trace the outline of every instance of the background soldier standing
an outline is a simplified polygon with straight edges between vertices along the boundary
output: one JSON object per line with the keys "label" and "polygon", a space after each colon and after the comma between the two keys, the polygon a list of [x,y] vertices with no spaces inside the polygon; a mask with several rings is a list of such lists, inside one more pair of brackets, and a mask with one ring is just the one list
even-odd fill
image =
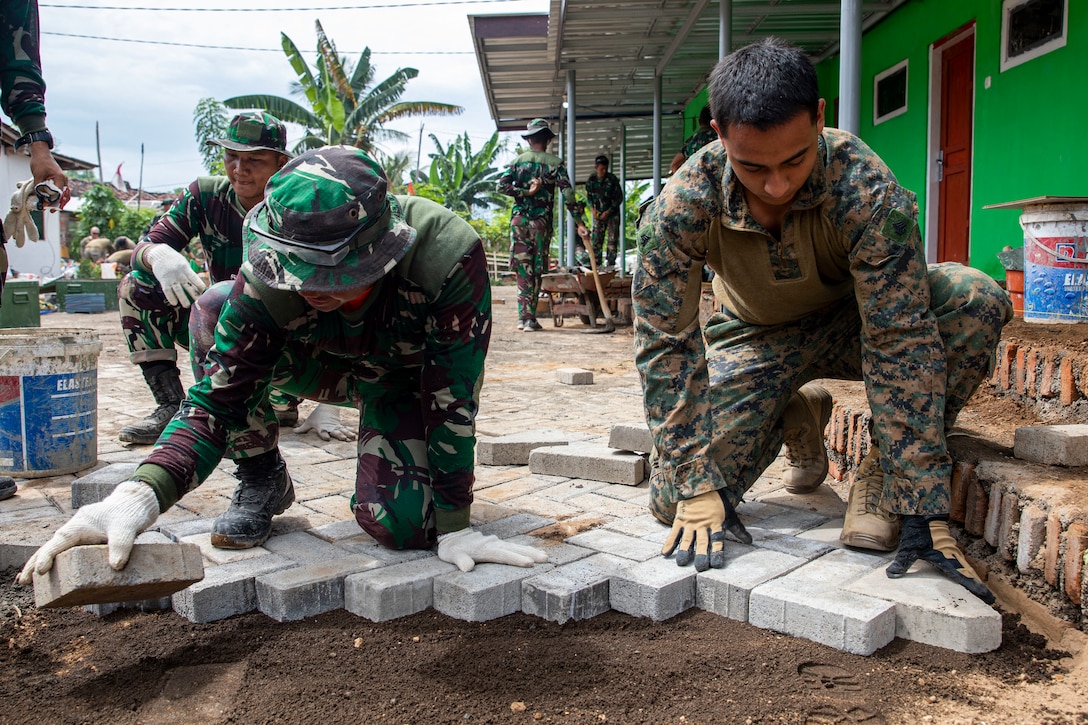
{"label": "background soldier standing", "polygon": [[585,192],[593,215],[592,242],[596,262],[600,267],[602,260],[602,251],[607,247],[606,260],[607,266],[615,266],[618,249],[619,228],[623,218],[624,194],[618,177],[608,171],[609,161],[608,156],[600,155],[595,158],[595,173],[588,178],[585,185]]}

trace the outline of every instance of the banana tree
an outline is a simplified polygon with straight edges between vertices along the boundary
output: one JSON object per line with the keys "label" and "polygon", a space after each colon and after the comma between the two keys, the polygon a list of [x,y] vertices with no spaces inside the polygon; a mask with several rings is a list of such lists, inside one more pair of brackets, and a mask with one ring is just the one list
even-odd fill
{"label": "banana tree", "polygon": [[494,166],[497,155],[504,150],[505,143],[500,142],[498,132],[494,133],[478,152],[474,152],[467,132],[456,138],[445,148],[433,133],[429,136],[437,151],[429,154],[431,161],[429,173],[424,180],[448,208],[469,216],[474,208],[487,208],[501,203],[504,196],[497,191],[497,180],[502,171]]}
{"label": "banana tree", "polygon": [[315,70],[311,68],[293,41],[281,32],[281,44],[288,61],[298,77],[297,87],[309,107],[280,96],[255,94],[232,97],[222,101],[226,107],[234,109],[260,109],[268,112],[284,121],[302,126],[306,131],[292,149],[296,153],[325,145],[352,145],[373,154],[378,144],[385,142],[405,142],[409,134],[386,127],[393,120],[429,115],[458,116],[465,109],[456,105],[427,101],[400,101],[408,82],[418,76],[418,69],[401,68],[374,86],[375,70],[370,62],[371,50],[366,47],[354,66],[339,54],[318,20],[316,26],[318,56]]}

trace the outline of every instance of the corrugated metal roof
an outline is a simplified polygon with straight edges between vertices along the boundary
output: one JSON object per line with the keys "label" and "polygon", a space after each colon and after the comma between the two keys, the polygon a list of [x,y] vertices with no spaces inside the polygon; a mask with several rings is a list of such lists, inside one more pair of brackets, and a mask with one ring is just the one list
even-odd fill
{"label": "corrugated metal roof", "polygon": [[[626,169],[629,180],[653,177],[653,118],[655,73],[661,76],[661,165],[663,172],[684,141],[682,110],[705,85],[707,75],[719,57],[719,2],[708,0],[552,0],[549,14],[468,16],[487,100],[498,131],[522,131],[529,120],[540,117],[549,119],[557,131],[565,121],[567,71],[575,72],[576,148],[576,179],[583,180],[592,172],[593,158],[601,152],[613,158],[616,174],[624,128],[626,132]],[[732,0],[731,41],[734,48],[774,35],[795,43],[818,62],[838,51],[840,3],[823,0]],[[861,3],[863,33],[906,0],[872,0]]]}

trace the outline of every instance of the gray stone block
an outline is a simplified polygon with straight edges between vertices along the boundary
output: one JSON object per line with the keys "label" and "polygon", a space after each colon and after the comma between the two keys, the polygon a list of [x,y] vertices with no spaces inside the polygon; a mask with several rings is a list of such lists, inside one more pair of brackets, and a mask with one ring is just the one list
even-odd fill
{"label": "gray stone block", "polygon": [[[808,538],[807,533],[800,536],[794,536],[751,526],[748,530],[753,539],[753,545],[757,547],[786,554],[808,560],[813,560],[841,546],[833,545],[817,539]],[[841,521],[832,536],[836,545],[838,542],[838,533],[841,529]]]}
{"label": "gray stone block", "polygon": [[535,430],[493,438],[481,437],[477,439],[476,454],[478,463],[485,465],[527,465],[531,451],[539,447],[567,445],[572,439],[571,435],[558,430]]}
{"label": "gray stone block", "polygon": [[188,537],[210,533],[214,525],[214,519],[210,518],[197,518],[168,524],[157,527],[159,531],[172,540],[179,542]]}
{"label": "gray stone block", "polygon": [[530,472],[537,474],[552,475],[630,485],[639,485],[647,478],[647,466],[645,458],[639,454],[619,451],[600,444],[578,443],[560,447],[544,447],[533,450],[529,457]]}
{"label": "gray stone block", "polygon": [[660,556],[661,546],[653,542],[604,529],[592,529],[567,538],[566,543],[573,545],[635,561],[644,561]]}
{"label": "gray stone block", "polygon": [[647,424],[643,423],[619,424],[613,425],[610,430],[608,445],[612,448],[619,450],[646,453],[653,452],[653,439]]}
{"label": "gray stone block", "polygon": [[71,503],[73,510],[88,504],[100,502],[112,493],[116,486],[132,477],[138,465],[133,462],[111,464],[74,480],[71,485]]}
{"label": "gray stone block", "polygon": [[1081,466],[1088,466],[1088,424],[1071,424],[1069,425],[1053,425],[1031,426],[1017,428],[1014,435],[1014,456],[1019,459],[1049,465],[1074,467]]}
{"label": "gray stone block", "polygon": [[199,548],[190,545],[173,543],[134,544],[127,566],[116,572],[109,564],[107,545],[78,546],[58,554],[49,572],[44,575],[34,574],[35,601],[39,608],[150,600],[167,596],[203,578],[203,565]]}
{"label": "gray stone block", "polygon": [[610,610],[609,577],[632,562],[624,560],[604,554],[596,554],[522,580],[522,611],[561,624],[567,621],[587,619]]}
{"label": "gray stone block", "polygon": [[9,567],[22,568],[36,550],[46,543],[57,529],[69,520],[68,516],[55,514],[50,517],[44,517],[0,526],[0,571]]}
{"label": "gray stone block", "polygon": [[297,531],[269,538],[262,546],[272,553],[278,554],[301,564],[308,564],[331,560],[344,557],[346,553],[344,549],[303,531]]}
{"label": "gray stone block", "polygon": [[245,613],[256,611],[258,604],[255,583],[255,577],[296,566],[297,563],[278,555],[270,554],[265,556],[207,568],[204,579],[174,594],[172,598],[173,609],[181,616],[195,623],[206,623]]}
{"label": "gray stone block", "polygon": [[1034,503],[1025,507],[1021,513],[1016,555],[1017,569],[1023,573],[1027,573],[1045,542],[1046,532],[1047,512],[1041,507]]}
{"label": "gray stone block", "polygon": [[560,383],[568,385],[592,385],[594,381],[593,372],[584,369],[567,367],[568,368],[557,368],[556,373],[557,379]]}
{"label": "gray stone block", "polygon": [[255,581],[258,604],[258,609],[277,621],[291,621],[301,619],[344,607],[344,581],[347,576],[382,566],[381,562],[364,554],[356,554],[341,558],[296,567],[258,576]]}
{"label": "gray stone block", "polygon": [[344,609],[375,622],[382,622],[416,613],[431,607],[433,602],[434,578],[457,571],[455,566],[432,556],[427,558],[374,569],[346,577],[344,585]]}
{"label": "gray stone block", "polygon": [[850,653],[868,655],[889,643],[895,637],[896,623],[895,605],[891,602],[844,590],[845,586],[886,563],[884,559],[840,550],[836,550],[789,573],[755,588],[749,597],[749,623],[755,626],[809,639]]}
{"label": "gray stone block", "polygon": [[848,591],[894,603],[896,619],[895,635],[901,638],[966,653],[980,653],[994,650],[1001,645],[1001,617],[998,612],[935,570],[927,563],[919,562],[901,579],[889,579],[883,569],[874,570],[846,586]]}
{"label": "gray stone block", "polygon": [[726,562],[723,569],[712,569],[699,573],[697,577],[696,605],[700,608],[729,618],[744,622],[748,621],[749,600],[752,590],[764,583],[792,571],[805,563],[807,559],[780,552],[737,543],[727,543],[725,548]]}
{"label": "gray stone block", "polygon": [[474,528],[485,534],[494,535],[501,539],[506,539],[524,534],[537,529],[554,524],[556,520],[526,513],[521,513],[485,523]]}
{"label": "gray stone block", "polygon": [[478,622],[487,621],[520,611],[522,603],[522,591],[521,582],[525,579],[551,569],[553,565],[546,563],[526,568],[505,565],[484,563],[467,572],[457,571],[434,578],[433,606],[435,610],[460,620]]}
{"label": "gray stone block", "polygon": [[694,606],[696,602],[696,572],[693,566],[679,567],[673,558],[656,557],[649,560],[631,565],[614,574],[610,580],[610,601],[612,609],[634,616],[647,617],[655,621],[667,620]]}
{"label": "gray stone block", "polygon": [[548,563],[556,566],[560,566],[594,555],[595,552],[589,549],[549,539],[543,539],[527,535],[522,535],[508,539],[512,543],[529,546],[542,550],[548,557]]}
{"label": "gray stone block", "polygon": [[376,543],[371,537],[364,532],[355,518],[350,518],[310,529],[310,534],[330,543],[338,543],[343,540],[354,539],[358,537],[365,537]]}

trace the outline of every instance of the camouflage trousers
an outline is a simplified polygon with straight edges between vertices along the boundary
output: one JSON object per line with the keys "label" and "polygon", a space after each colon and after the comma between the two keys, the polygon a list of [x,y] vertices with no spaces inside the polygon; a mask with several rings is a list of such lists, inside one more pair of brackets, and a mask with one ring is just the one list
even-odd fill
{"label": "camouflage trousers", "polygon": [[[804,384],[817,379],[863,380],[866,356],[861,339],[862,325],[855,299],[850,296],[831,308],[789,323],[764,326],[750,325],[723,311],[709,317],[704,329],[709,380],[706,403],[718,422],[711,454],[726,484],[724,492],[734,506],[777,456],[783,442],[782,413],[793,394]],[[947,382],[942,391],[922,390],[927,384],[918,376],[912,391],[909,373],[903,397],[912,400],[926,399],[928,405],[943,411],[944,430],[924,432],[941,445],[964,405],[991,369],[1002,326],[1011,318],[1011,305],[1005,292],[987,275],[956,263],[929,266],[930,304],[945,348]],[[922,490],[909,479],[885,475],[884,504],[891,511],[908,514],[948,513],[951,460],[944,481]],[[651,457],[650,511],[660,521],[671,524],[678,498],[675,488],[656,466],[656,454]],[[892,453],[909,466],[911,451],[900,441],[876,429],[874,442],[881,451],[887,472],[887,454]],[[869,399],[874,418],[909,419],[911,414],[901,400]],[[935,367],[928,361],[901,360],[904,372]]]}
{"label": "camouflage trousers", "polygon": [[[177,347],[188,350],[190,346],[190,313],[196,306],[189,308],[170,304],[154,276],[141,270],[134,270],[123,278],[118,288],[118,306],[124,336],[130,352],[130,361],[135,364],[159,361],[176,362],[178,358]],[[297,403],[297,399],[273,389],[271,396],[275,409],[282,410]],[[198,380],[203,376],[193,364],[194,377]]]}
{"label": "camouflage trousers", "polygon": [[511,267],[516,274],[518,319],[523,321],[536,318],[536,307],[541,287],[541,278],[547,269],[552,232],[552,220],[550,215],[532,218],[521,215],[513,215],[511,222]]}
{"label": "camouflage trousers", "polygon": [[[419,378],[394,368],[369,367],[365,361],[325,354],[308,343],[294,342],[287,344],[273,370],[271,385],[289,395],[334,405],[360,409],[355,493],[349,505],[361,527],[383,546],[396,549],[427,549],[435,544],[436,528]],[[266,391],[258,391],[254,399],[246,401],[248,416],[244,431],[232,433],[226,450],[232,458],[251,457],[277,448],[279,428]],[[221,281],[204,292],[194,306],[191,318],[194,368],[203,371],[203,362],[214,343],[215,328],[221,309],[234,283]]]}
{"label": "camouflage trousers", "polygon": [[594,257],[598,266],[602,265],[602,250],[605,250],[605,258],[607,266],[613,266],[616,262],[618,251],[619,229],[620,216],[612,216],[604,221],[595,221],[593,225],[591,235]]}

